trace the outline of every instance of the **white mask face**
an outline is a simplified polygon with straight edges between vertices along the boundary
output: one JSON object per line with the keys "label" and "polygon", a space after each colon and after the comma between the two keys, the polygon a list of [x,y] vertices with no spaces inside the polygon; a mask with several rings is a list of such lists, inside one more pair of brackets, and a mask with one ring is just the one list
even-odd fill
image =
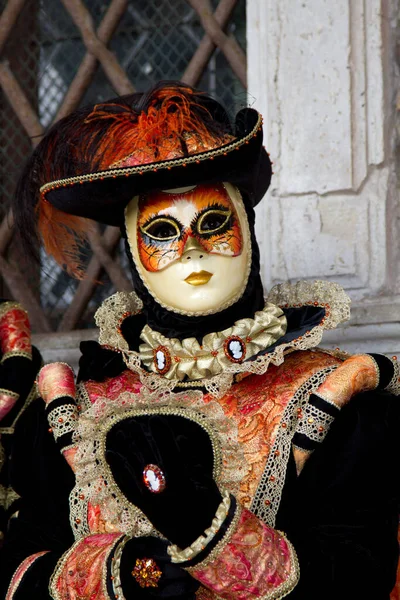
{"label": "white mask face", "polygon": [[125,221],[128,240],[136,267],[143,282],[156,301],[171,311],[183,314],[200,315],[217,313],[230,306],[241,297],[247,284],[251,262],[251,244],[249,227],[243,202],[239,191],[229,183],[219,184],[210,184],[151,193],[145,196],[133,198],[126,208]]}

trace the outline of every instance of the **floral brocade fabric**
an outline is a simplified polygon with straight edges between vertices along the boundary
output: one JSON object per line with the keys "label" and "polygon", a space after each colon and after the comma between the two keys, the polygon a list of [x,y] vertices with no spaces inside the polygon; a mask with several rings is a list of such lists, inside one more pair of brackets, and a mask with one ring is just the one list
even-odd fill
{"label": "floral brocade fabric", "polygon": [[[305,351],[291,353],[286,358],[284,364],[277,366],[272,365],[264,375],[249,375],[231,387],[228,393],[217,401],[230,421],[235,423],[237,430],[237,441],[244,454],[247,473],[242,479],[237,494],[237,498],[242,506],[249,509],[263,473],[277,434],[281,426],[282,415],[289,410],[291,402],[297,390],[311,377],[316,373],[333,366],[337,366],[341,361],[337,358],[321,351]],[[81,406],[82,414],[91,406],[105,397],[110,401],[118,402],[119,397],[125,397],[126,392],[139,397],[142,385],[137,374],[127,370],[117,377],[101,382],[88,381],[82,386],[81,399],[86,398],[85,406]],[[90,533],[93,534],[116,530],[115,525],[107,522],[107,517],[101,514],[100,507],[89,504],[87,517]],[[286,468],[277,450],[274,459],[281,470]],[[202,397],[205,404],[216,400],[208,393]],[[297,409],[293,405],[293,413]]]}
{"label": "floral brocade fabric", "polygon": [[108,600],[109,596],[106,585],[107,573],[107,559],[120,536],[119,534],[105,534],[90,536],[79,541],[73,545],[67,553],[63,555],[51,579],[50,588],[54,600],[70,600],[80,598],[102,600]]}
{"label": "floral brocade fabric", "polygon": [[21,306],[13,302],[4,302],[0,308],[0,347],[3,360],[7,357],[13,355],[26,356],[30,358],[32,354],[30,325],[27,313]]}
{"label": "floral brocade fabric", "polygon": [[219,598],[261,598],[265,599],[282,597],[293,588],[297,581],[298,569],[296,558],[290,545],[281,533],[264,525],[249,511],[243,510],[237,527],[229,541],[216,558],[205,566],[201,564],[197,567],[191,568],[190,572],[207,588],[214,591]]}
{"label": "floral brocade fabric", "polygon": [[[283,413],[288,406],[298,388],[315,373],[330,366],[337,365],[342,362],[333,356],[320,352],[304,351],[294,353],[286,357],[284,364],[278,367],[271,364],[266,374],[260,376],[252,375],[247,377],[237,384],[233,386],[225,396],[219,400],[225,413],[236,420],[238,428],[238,440],[244,451],[249,468],[248,476],[241,483],[239,499],[244,507],[249,508],[262,474],[264,470],[267,458],[273,446],[277,432],[280,426]],[[276,461],[280,461],[280,456],[276,455]],[[208,402],[209,396],[206,396],[204,401]]]}

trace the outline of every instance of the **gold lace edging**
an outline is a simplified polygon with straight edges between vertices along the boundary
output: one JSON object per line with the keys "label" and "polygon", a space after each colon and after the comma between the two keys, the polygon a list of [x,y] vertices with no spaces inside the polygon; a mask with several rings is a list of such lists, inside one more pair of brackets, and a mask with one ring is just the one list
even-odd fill
{"label": "gold lace edging", "polygon": [[299,419],[299,410],[303,410],[307,405],[310,394],[315,392],[328,375],[335,370],[337,366],[330,366],[315,373],[304,382],[296,391],[283,413],[274,443],[269,453],[265,467],[251,504],[250,510],[267,525],[271,527],[275,527],[276,516],[278,511],[285,482],[287,466],[291,450],[292,439],[298,427]]}
{"label": "gold lace edging", "polygon": [[70,495],[70,522],[76,538],[78,539],[90,533],[87,512],[88,503],[101,506],[107,525],[108,531],[120,531],[134,536],[159,535],[142,511],[126,499],[115,482],[105,456],[106,435],[115,424],[129,417],[154,414],[182,416],[195,422],[205,430],[210,438],[214,455],[214,477],[220,489],[225,489],[234,494],[238,492],[241,480],[246,476],[248,466],[238,440],[237,426],[234,421],[226,417],[221,406],[215,402],[204,403],[201,391],[191,391],[167,395],[165,399],[159,398],[157,404],[151,403],[145,389],[142,393],[123,392],[117,399],[112,401],[106,398],[98,398],[95,404],[80,415],[78,426],[73,438],[77,451],[75,458],[76,484]]}
{"label": "gold lace edging", "polygon": [[400,395],[400,367],[399,362],[395,356],[391,360],[394,369],[394,373],[392,378],[385,390],[386,391],[393,394],[397,396]]}
{"label": "gold lace edging", "polygon": [[[186,376],[191,380],[198,380],[217,375],[221,373],[233,364],[244,360],[250,358],[277,341],[286,331],[287,323],[283,311],[272,303],[267,303],[262,311],[257,311],[253,319],[247,318],[238,320],[230,327],[220,332],[207,334],[199,344],[196,338],[187,338],[182,341],[176,338],[168,338],[146,325],[142,331],[141,338],[145,343],[140,345],[139,352],[141,360],[146,367],[157,374],[157,352],[162,352],[167,361],[166,370],[162,374],[164,378],[182,381]],[[229,343],[236,343],[239,347],[242,357],[239,361],[229,354]]]}
{"label": "gold lace edging", "polygon": [[105,300],[97,310],[94,317],[96,325],[100,328],[99,340],[99,344],[113,348],[122,351],[129,350],[128,344],[122,335],[120,328],[123,320],[128,316],[138,314],[142,309],[143,305],[135,292],[117,292]]}
{"label": "gold lace edging", "polygon": [[228,492],[224,491],[222,501],[218,507],[210,527],[205,530],[203,535],[199,536],[191,545],[184,549],[180,549],[177,545],[170,545],[167,549],[167,553],[171,558],[171,563],[182,563],[192,559],[198,555],[213,539],[227,516],[230,508],[231,502],[230,496]]}
{"label": "gold lace edging", "polygon": [[[319,345],[322,339],[324,330],[334,328],[340,323],[347,320],[350,314],[350,299],[338,284],[319,280],[314,282],[301,281],[295,284],[285,283],[273,287],[266,299],[267,303],[273,304],[282,309],[309,305],[324,308],[326,313],[320,324],[314,327],[298,338],[278,345],[272,352],[259,356],[253,360],[246,360],[240,363],[229,363],[220,374],[193,381],[200,382],[209,394],[217,399],[222,397],[232,385],[234,375],[240,373],[264,374],[271,363],[277,366],[283,363],[285,354],[289,351],[300,350],[308,350]],[[99,343],[121,353],[127,368],[138,374],[143,385],[155,394],[168,394],[178,385],[190,386],[190,382],[181,383],[178,379],[172,380],[157,373],[148,373],[143,369],[140,354],[130,350],[120,331],[120,325],[130,306],[137,307],[138,300],[135,293],[120,292],[105,301],[96,313],[96,322],[100,329]]]}

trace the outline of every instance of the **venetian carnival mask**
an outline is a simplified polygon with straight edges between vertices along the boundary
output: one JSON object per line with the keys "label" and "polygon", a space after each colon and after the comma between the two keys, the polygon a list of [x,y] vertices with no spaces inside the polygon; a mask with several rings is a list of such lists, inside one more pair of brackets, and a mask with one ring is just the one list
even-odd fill
{"label": "venetian carnival mask", "polygon": [[161,305],[175,312],[194,315],[213,314],[230,306],[240,298],[246,288],[251,262],[251,243],[247,217],[241,196],[237,188],[227,182],[152,192],[131,200],[126,209],[125,218],[127,237],[138,273],[149,291]]}

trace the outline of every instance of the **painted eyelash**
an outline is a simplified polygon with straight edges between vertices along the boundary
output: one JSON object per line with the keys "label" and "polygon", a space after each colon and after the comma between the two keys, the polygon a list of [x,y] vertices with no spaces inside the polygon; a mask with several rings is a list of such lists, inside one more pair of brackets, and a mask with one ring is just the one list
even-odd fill
{"label": "painted eyelash", "polygon": [[196,224],[201,216],[205,213],[210,210],[219,210],[227,213],[231,210],[225,205],[218,203],[209,203],[209,204],[194,216],[190,224],[190,227],[194,230]]}
{"label": "painted eyelash", "polygon": [[182,224],[174,217],[171,215],[167,215],[153,214],[152,216],[148,217],[146,221],[142,224],[139,226],[141,230],[144,229],[149,226],[152,222],[153,221],[160,218],[165,218],[169,219],[175,223],[178,227],[180,229],[182,228]]}

